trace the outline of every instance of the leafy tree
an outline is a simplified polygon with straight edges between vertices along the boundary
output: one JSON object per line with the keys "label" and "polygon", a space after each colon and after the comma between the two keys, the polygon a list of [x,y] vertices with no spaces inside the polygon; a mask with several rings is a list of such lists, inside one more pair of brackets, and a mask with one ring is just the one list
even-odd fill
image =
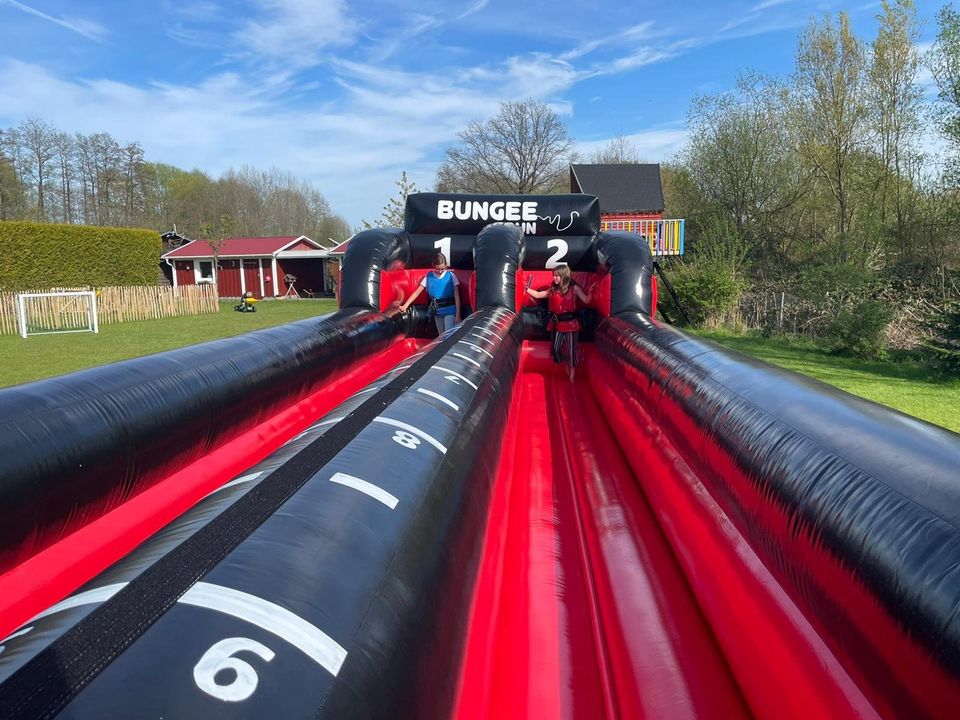
{"label": "leafy tree", "polygon": [[931,318],[927,329],[931,337],[926,344],[927,348],[933,351],[935,359],[947,370],[953,373],[960,372],[960,302],[954,302],[949,304]]}
{"label": "leafy tree", "polygon": [[873,43],[869,73],[871,109],[879,143],[880,162],[883,172],[880,178],[881,202],[881,221],[887,221],[888,205],[892,202],[897,224],[897,237],[902,240],[906,229],[905,184],[901,181],[917,161],[915,146],[921,127],[920,112],[923,94],[918,82],[920,59],[917,46],[920,36],[920,29],[913,0],[882,0],[882,13],[877,16],[879,27],[877,36]]}
{"label": "leafy tree", "polygon": [[26,202],[23,193],[23,186],[17,172],[14,164],[7,154],[8,143],[12,141],[10,133],[0,130],[0,220],[10,220],[19,219],[24,215]]}
{"label": "leafy tree", "polygon": [[556,113],[545,104],[533,99],[503,103],[495,116],[485,121],[474,120],[459,134],[460,144],[447,149],[444,160],[437,174],[437,191],[489,193],[542,193],[557,192],[563,188],[572,154],[573,145],[565,125]]}
{"label": "leafy tree", "polygon": [[949,172],[955,178],[959,173],[960,157],[960,16],[951,3],[943,7],[938,14],[938,31],[936,40],[928,58],[928,63],[939,90],[939,106],[933,116],[941,131],[951,144],[954,154]]}
{"label": "leafy tree", "polygon": [[735,92],[694,98],[689,114],[691,138],[683,157],[692,181],[706,202],[733,224],[738,234],[756,244],[764,243],[771,257],[780,257],[784,251],[783,243],[790,235],[782,231],[780,225],[807,190],[809,171],[800,165],[791,149],[782,106],[783,91],[778,85],[758,75],[744,75],[739,78]]}
{"label": "leafy tree", "polygon": [[415,183],[408,178],[406,171],[402,171],[401,176],[395,183],[398,190],[397,196],[390,199],[384,207],[379,225],[383,227],[402,227],[404,223],[404,218],[407,196],[411,194],[419,192]]}
{"label": "leafy tree", "polygon": [[865,147],[868,138],[867,61],[865,44],[853,34],[847,13],[839,13],[836,24],[827,16],[820,23],[813,19],[799,41],[796,57],[796,69],[793,79],[793,127],[798,153],[826,184],[836,201],[836,230],[841,235],[849,231],[853,201],[852,176],[855,156]]}

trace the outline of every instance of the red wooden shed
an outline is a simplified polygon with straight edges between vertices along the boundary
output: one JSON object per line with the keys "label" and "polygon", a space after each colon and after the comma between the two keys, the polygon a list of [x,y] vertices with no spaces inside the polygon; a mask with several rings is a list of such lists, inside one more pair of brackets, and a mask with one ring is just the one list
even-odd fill
{"label": "red wooden shed", "polygon": [[[249,290],[255,297],[314,296],[330,294],[328,275],[324,264],[336,261],[320,243],[302,235],[295,236],[232,238],[225,239],[219,253],[216,269],[213,250],[206,240],[194,240],[162,255],[162,259],[173,268],[173,287],[216,282],[220,297],[238,297]],[[288,282],[292,275],[296,281]]]}

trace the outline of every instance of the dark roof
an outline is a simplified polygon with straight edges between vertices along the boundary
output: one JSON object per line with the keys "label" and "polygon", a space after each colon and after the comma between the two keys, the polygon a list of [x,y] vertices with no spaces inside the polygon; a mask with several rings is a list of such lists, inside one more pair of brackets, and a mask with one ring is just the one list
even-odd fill
{"label": "dark roof", "polygon": [[576,164],[571,166],[570,179],[572,192],[579,192],[599,196],[601,213],[644,212],[663,212],[664,206],[659,164]]}

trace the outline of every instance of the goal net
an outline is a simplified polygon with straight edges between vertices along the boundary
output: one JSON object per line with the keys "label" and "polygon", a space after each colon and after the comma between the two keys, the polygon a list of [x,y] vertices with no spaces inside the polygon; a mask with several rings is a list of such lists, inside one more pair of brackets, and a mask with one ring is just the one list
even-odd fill
{"label": "goal net", "polygon": [[20,333],[23,339],[32,334],[44,334],[86,332],[98,333],[98,322],[95,291],[58,291],[60,292],[26,293],[17,295],[17,308]]}

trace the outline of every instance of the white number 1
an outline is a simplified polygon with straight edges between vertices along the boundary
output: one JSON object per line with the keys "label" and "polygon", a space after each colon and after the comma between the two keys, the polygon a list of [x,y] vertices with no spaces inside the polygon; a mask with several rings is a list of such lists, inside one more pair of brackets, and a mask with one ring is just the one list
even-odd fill
{"label": "white number 1", "polygon": [[434,246],[437,251],[443,254],[448,264],[451,262],[451,237],[445,237],[435,241]]}

